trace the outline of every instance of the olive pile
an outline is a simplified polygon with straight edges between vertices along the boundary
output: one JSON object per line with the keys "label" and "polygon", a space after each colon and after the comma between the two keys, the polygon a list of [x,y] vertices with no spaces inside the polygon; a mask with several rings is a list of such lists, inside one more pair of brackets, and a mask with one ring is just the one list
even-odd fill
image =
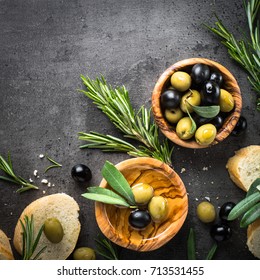
{"label": "olive pile", "polygon": [[[213,142],[217,133],[217,130],[221,128],[228,113],[232,111],[234,107],[234,100],[232,95],[223,88],[223,76],[219,72],[205,64],[198,63],[193,66],[190,73],[179,71],[173,73],[170,79],[170,86],[161,94],[160,101],[164,116],[169,123],[175,126],[176,132],[179,138],[183,140],[187,140],[195,137],[196,142],[201,145],[208,145]],[[220,106],[220,111],[218,115],[214,117],[200,117],[194,110],[194,106],[211,106],[216,105]],[[192,129],[192,121],[190,115],[196,124],[197,129]]]}
{"label": "olive pile", "polygon": [[[219,212],[219,216],[220,220],[216,223],[213,224],[210,229],[210,234],[213,239],[218,242],[222,241],[227,240],[231,237],[232,233],[232,231],[229,223],[227,218],[230,212],[234,207],[236,203],[230,202],[225,202],[221,207]],[[201,202],[197,207],[197,215],[200,220],[205,223],[211,223],[215,221],[216,217],[216,212],[214,206],[209,202]]]}
{"label": "olive pile", "polygon": [[139,208],[130,213],[128,221],[130,225],[134,228],[139,230],[143,229],[149,225],[153,221],[157,223],[161,222],[166,216],[168,212],[168,205],[167,200],[163,196],[159,196],[154,195],[154,190],[152,186],[148,184],[142,183],[133,186],[132,189],[134,195],[135,201]]}

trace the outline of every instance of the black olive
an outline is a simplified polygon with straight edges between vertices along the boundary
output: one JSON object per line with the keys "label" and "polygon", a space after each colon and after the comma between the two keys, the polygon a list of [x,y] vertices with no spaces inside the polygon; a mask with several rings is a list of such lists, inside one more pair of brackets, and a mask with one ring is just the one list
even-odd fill
{"label": "black olive", "polygon": [[236,204],[232,202],[227,202],[223,204],[220,209],[219,213],[219,217],[224,221],[228,221],[227,219],[229,214]]}
{"label": "black olive", "polygon": [[247,121],[245,117],[241,116],[240,117],[235,127],[231,133],[231,135],[235,136],[239,136],[243,134],[246,131],[247,127]]}
{"label": "black olive", "polygon": [[134,228],[139,229],[143,229],[148,226],[151,222],[151,217],[148,211],[144,210],[139,210],[139,209],[130,213],[129,218],[129,224]]}
{"label": "black olive", "polygon": [[193,66],[191,72],[192,81],[196,84],[202,84],[209,79],[210,74],[210,70],[208,66],[204,64],[198,63]]}
{"label": "black olive", "polygon": [[218,72],[212,72],[210,75],[210,76],[209,80],[212,81],[216,82],[216,83],[220,86],[220,88],[223,83],[223,76]]}
{"label": "black olive", "polygon": [[226,240],[227,240],[231,237],[232,233],[231,228],[229,225],[225,224],[216,224],[212,226],[210,232],[211,237],[216,241],[219,242]]}
{"label": "black olive", "polygon": [[170,109],[177,108],[180,104],[181,99],[181,95],[180,92],[179,92],[174,89],[169,89],[165,91],[164,91],[161,96],[160,99],[161,105],[163,108],[164,109]]}
{"label": "black olive", "polygon": [[192,117],[198,127],[200,126],[208,123],[211,122],[211,118],[207,118],[203,117],[200,116],[195,113],[196,114],[192,114]]}
{"label": "black olive", "polygon": [[78,182],[82,183],[90,181],[92,177],[92,173],[90,169],[86,165],[82,164],[78,164],[74,166],[73,166],[71,170],[71,175],[74,180]]}
{"label": "black olive", "polygon": [[212,81],[208,81],[203,85],[201,93],[202,101],[203,105],[219,105],[220,99],[220,88],[218,84]]}
{"label": "black olive", "polygon": [[223,125],[224,121],[224,117],[222,115],[218,115],[214,117],[211,121],[211,122],[216,128],[218,131]]}

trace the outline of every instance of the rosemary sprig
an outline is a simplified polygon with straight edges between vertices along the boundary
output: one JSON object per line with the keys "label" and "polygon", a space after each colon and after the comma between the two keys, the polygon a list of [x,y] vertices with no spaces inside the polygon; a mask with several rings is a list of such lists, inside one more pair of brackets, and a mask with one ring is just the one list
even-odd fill
{"label": "rosemary sprig", "polygon": [[227,28],[220,19],[219,19],[216,14],[217,22],[215,23],[216,27],[212,27],[205,25],[208,29],[223,39],[222,44],[227,47],[229,53],[232,59],[233,59],[249,74],[248,79],[252,86],[253,90],[255,90],[257,94],[257,110],[260,111],[260,39],[260,25],[257,16],[259,12],[260,6],[260,0],[249,0],[246,5],[244,0],[244,6],[248,22],[250,37],[243,40],[237,40],[231,32]]}
{"label": "rosemary sprig", "polygon": [[62,167],[62,165],[54,160],[48,156],[46,154],[46,158],[52,163],[53,163],[53,164],[47,167],[44,172],[45,173],[52,168]]}
{"label": "rosemary sprig", "polygon": [[44,225],[42,225],[37,234],[35,238],[34,229],[34,223],[33,216],[32,214],[30,219],[27,215],[24,218],[24,222],[20,220],[21,225],[23,230],[22,236],[23,240],[22,255],[23,260],[37,260],[46,248],[46,246],[41,249],[36,253],[34,257],[33,256],[35,252],[42,233]]}
{"label": "rosemary sprig", "polygon": [[99,235],[97,239],[95,239],[97,246],[96,252],[100,255],[109,260],[118,260],[119,258],[117,249],[112,243],[112,242],[104,237],[102,237]]}
{"label": "rosemary sprig", "polygon": [[113,124],[123,133],[124,137],[133,139],[141,143],[141,146],[136,147],[129,143],[113,136],[100,134],[95,132],[88,133],[80,132],[79,135],[79,139],[90,142],[91,143],[80,147],[83,148],[97,148],[107,152],[126,152],[130,155],[135,157],[146,156],[158,159],[170,165],[171,165],[171,156],[173,149],[170,149],[167,139],[164,139],[162,144],[159,139],[159,131],[158,127],[151,119],[151,110],[148,110],[143,106],[136,112],[131,105],[128,92],[124,86],[114,89],[109,85],[107,83],[102,75],[100,79],[92,80],[88,77],[82,75],[81,78],[87,90],[81,90],[86,96],[93,100],[99,109],[105,114],[106,114]]}
{"label": "rosemary sprig", "polygon": [[14,183],[23,186],[16,191],[19,193],[24,192],[31,189],[38,189],[38,187],[32,184],[24,179],[20,176],[17,176],[14,172],[12,163],[10,155],[10,153],[8,153],[8,157],[6,161],[0,154],[0,169],[8,176],[0,176],[0,179]]}

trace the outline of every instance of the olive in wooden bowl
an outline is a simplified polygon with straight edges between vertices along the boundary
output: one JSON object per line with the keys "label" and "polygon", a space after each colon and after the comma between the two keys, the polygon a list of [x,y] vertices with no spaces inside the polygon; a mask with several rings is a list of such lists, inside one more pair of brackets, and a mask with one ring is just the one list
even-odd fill
{"label": "olive in wooden bowl", "polygon": [[[151,220],[144,229],[137,229],[129,223],[129,216],[135,211],[139,211],[130,208],[96,202],[95,205],[95,214],[98,225],[103,234],[109,239],[120,246],[133,250],[140,251],[152,251],[162,246],[175,236],[181,228],[186,218],[188,211],[188,201],[186,189],[181,179],[175,171],[166,164],[153,158],[142,157],[129,159],[119,163],[115,166],[125,177],[131,187],[141,184],[146,184],[151,186],[154,190],[153,197],[153,203],[160,197],[167,205],[167,211],[162,220],[158,221]],[[110,188],[105,179],[101,180],[100,187],[105,188]],[[149,211],[144,209],[142,204],[141,211]]]}
{"label": "olive in wooden bowl", "polygon": [[203,58],[190,58],[177,62],[164,71],[156,83],[152,95],[152,108],[155,120],[160,129],[165,136],[173,142],[181,146],[194,149],[201,148],[206,148],[222,141],[227,138],[236,126],[241,114],[242,104],[242,99],[240,89],[236,80],[229,70],[217,62]]}

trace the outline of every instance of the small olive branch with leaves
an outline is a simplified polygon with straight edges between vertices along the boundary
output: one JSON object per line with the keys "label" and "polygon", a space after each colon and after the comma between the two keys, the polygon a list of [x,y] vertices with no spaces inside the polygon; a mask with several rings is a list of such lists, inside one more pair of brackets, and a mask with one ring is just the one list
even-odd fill
{"label": "small olive branch with leaves", "polygon": [[123,134],[125,138],[129,138],[137,141],[142,144],[137,147],[127,141],[121,139],[110,135],[105,135],[94,132],[87,133],[79,132],[79,139],[90,142],[80,148],[91,148],[100,149],[105,152],[127,152],[130,156],[139,157],[146,156],[158,159],[170,165],[171,165],[171,156],[174,148],[170,148],[167,139],[165,139],[161,142],[159,138],[159,128],[151,119],[151,110],[147,109],[143,106],[136,112],[131,105],[128,92],[124,86],[113,89],[110,85],[109,86],[102,75],[100,79],[92,80],[88,77],[81,75],[81,79],[88,90],[81,90],[86,96],[93,100],[94,104],[100,109]]}
{"label": "small olive branch with leaves", "polygon": [[222,44],[227,47],[229,53],[232,59],[233,59],[249,74],[248,79],[252,86],[253,90],[255,90],[257,94],[257,110],[260,111],[260,24],[258,18],[260,7],[260,0],[251,0],[246,3],[244,0],[244,6],[247,18],[249,29],[250,34],[249,38],[245,36],[243,40],[237,40],[231,32],[227,28],[220,19],[219,19],[216,14],[217,22],[215,23],[216,27],[212,27],[205,25],[208,29],[223,39]]}

